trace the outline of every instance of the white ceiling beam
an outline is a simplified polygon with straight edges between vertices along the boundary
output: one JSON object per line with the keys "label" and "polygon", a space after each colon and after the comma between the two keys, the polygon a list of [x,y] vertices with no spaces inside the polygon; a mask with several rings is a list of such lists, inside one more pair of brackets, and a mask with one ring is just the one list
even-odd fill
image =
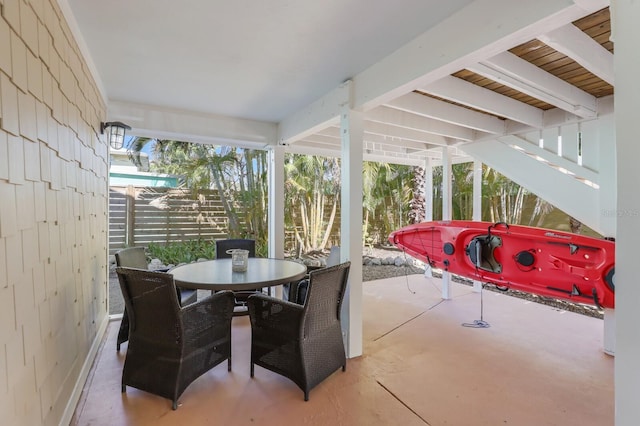
{"label": "white ceiling beam", "polygon": [[445,99],[480,110],[526,124],[538,128],[542,127],[543,121],[543,111],[539,109],[508,97],[476,85],[459,78],[447,76],[420,89],[426,92]]}
{"label": "white ceiling beam", "polygon": [[600,10],[606,7],[610,6],[610,0],[572,0],[577,6],[582,8],[586,11],[590,13]]}
{"label": "white ceiling beam", "polygon": [[339,122],[340,113],[343,106],[349,103],[352,84],[350,80],[339,86],[335,89],[316,101],[284,119],[278,125],[278,144],[285,145],[314,133],[323,128]]}
{"label": "white ceiling beam", "polygon": [[395,138],[416,141],[441,146],[447,146],[452,143],[452,139],[437,135],[417,130],[409,129],[405,127],[400,127],[388,124],[377,122],[371,122],[367,121],[365,124],[365,132],[386,136],[391,138]]}
{"label": "white ceiling beam", "polygon": [[363,158],[365,161],[396,164],[411,166],[424,166],[427,156],[411,157],[412,156],[407,157],[390,155],[380,154],[364,153]]}
{"label": "white ceiling beam", "polygon": [[[365,143],[371,143],[383,146],[402,146],[410,149],[423,150],[431,149],[440,145],[430,144],[425,142],[421,142],[405,139],[395,136],[387,135],[383,135],[375,133],[370,133],[365,130],[364,137]],[[322,141],[327,143],[331,142],[339,145],[341,140],[339,133],[339,128],[331,127],[311,136],[309,136],[304,140]]]}
{"label": "white ceiling beam", "polygon": [[412,92],[388,102],[385,106],[429,118],[442,121],[453,125],[466,127],[472,129],[494,134],[503,134],[505,130],[505,121],[494,116],[462,107],[440,100],[425,96],[415,92]]}
{"label": "white ceiling beam", "polygon": [[341,149],[330,148],[324,145],[304,140],[299,140],[291,144],[286,147],[286,152],[289,153],[305,155],[315,155],[329,157],[341,157]]}
{"label": "white ceiling beam", "polygon": [[[438,146],[445,146],[450,145],[452,141],[444,137],[428,133],[375,122],[369,122],[365,121],[365,135],[370,134],[377,135],[394,140],[414,141],[420,143],[426,143]],[[331,126],[319,131],[318,134],[340,138],[340,131],[339,127]]]}
{"label": "white ceiling beam", "polygon": [[[341,143],[341,139],[335,137],[318,134],[313,134],[315,135],[310,135],[301,140],[300,141],[305,141],[324,145],[333,146],[340,148]],[[297,141],[294,143],[298,143],[299,141]]]}
{"label": "white ceiling beam", "polygon": [[366,113],[365,118],[368,121],[377,122],[438,135],[468,141],[475,139],[476,133],[471,129],[428,118],[411,113],[383,106],[377,108]]}
{"label": "white ceiling beam", "polygon": [[209,144],[215,144],[262,148],[276,143],[277,127],[275,123],[271,123],[195,112],[125,102],[111,101],[108,106],[107,118],[111,121],[121,121],[132,127],[130,134],[140,136],[163,139],[168,139]]}
{"label": "white ceiling beam", "polygon": [[564,54],[571,58],[592,73],[611,85],[614,85],[614,64],[613,54],[606,49],[592,38],[572,24],[569,24],[538,37],[538,39],[555,50]]}
{"label": "white ceiling beam", "polygon": [[[374,65],[354,77],[354,108],[366,111],[432,82],[463,69],[469,64],[475,63],[518,45],[600,9],[597,1],[544,0],[530,1],[496,0],[476,0]],[[459,31],[463,30],[474,37],[461,37]]]}
{"label": "white ceiling beam", "polygon": [[[424,154],[418,155],[407,155],[400,153],[379,152],[373,153],[364,151],[363,156],[364,161],[381,162],[413,166],[423,166],[426,160],[427,156],[431,158],[438,158],[437,155],[428,155]],[[286,147],[288,153],[306,155],[315,155],[329,157],[335,157],[339,158],[341,155],[341,149],[329,149],[313,142],[306,140],[300,140]]]}
{"label": "white ceiling beam", "polygon": [[597,106],[595,97],[509,52],[505,51],[481,62],[467,67],[471,71],[552,105],[585,118],[593,118],[597,116]]}
{"label": "white ceiling beam", "polygon": [[419,142],[398,138],[389,137],[365,132],[364,139],[367,142],[373,143],[382,146],[400,146],[408,148],[408,149],[425,150],[433,148],[439,146],[422,142]]}

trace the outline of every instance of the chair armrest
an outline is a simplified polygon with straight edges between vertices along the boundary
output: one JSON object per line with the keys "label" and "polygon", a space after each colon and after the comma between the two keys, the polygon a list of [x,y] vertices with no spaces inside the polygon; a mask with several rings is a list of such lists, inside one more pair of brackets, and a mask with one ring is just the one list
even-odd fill
{"label": "chair armrest", "polygon": [[303,315],[304,307],[295,303],[260,294],[249,296],[247,303],[252,326],[252,332],[259,332],[260,329],[268,332],[277,330],[281,337],[298,338],[301,332],[301,320]]}

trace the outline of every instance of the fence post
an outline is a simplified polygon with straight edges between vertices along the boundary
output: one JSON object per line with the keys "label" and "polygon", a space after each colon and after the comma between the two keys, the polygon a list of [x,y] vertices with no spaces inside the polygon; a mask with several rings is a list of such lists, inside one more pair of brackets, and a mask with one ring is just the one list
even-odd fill
{"label": "fence post", "polygon": [[128,185],[126,189],[125,216],[125,242],[127,247],[133,247],[135,243],[134,233],[135,225],[135,206],[136,190],[132,185]]}

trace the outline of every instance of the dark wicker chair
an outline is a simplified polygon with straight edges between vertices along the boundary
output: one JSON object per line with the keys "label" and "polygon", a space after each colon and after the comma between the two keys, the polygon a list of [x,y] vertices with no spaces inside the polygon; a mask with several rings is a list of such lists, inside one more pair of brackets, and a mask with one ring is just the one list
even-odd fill
{"label": "dark wicker chair", "polygon": [[[255,250],[255,240],[249,239],[224,239],[215,241],[216,247],[216,259],[232,258],[232,255],[227,253],[227,250],[234,249],[243,249],[249,251],[248,257],[256,257]],[[246,302],[249,296],[253,295],[256,291],[238,291],[234,292],[236,304],[236,308],[234,311],[234,316],[244,316],[248,314],[246,307]],[[263,290],[255,290],[260,292]]]}
{"label": "dark wicker chair", "polygon": [[350,261],[334,266],[312,271],[310,275],[305,303],[301,305],[264,295],[254,295],[248,298],[248,305],[252,331],[251,350],[251,377],[254,377],[254,364],[258,365],[289,378],[304,391],[304,400],[308,401],[309,391],[339,368],[346,369],[346,358],[340,322],[340,312],[350,267]]}
{"label": "dark wicker chair", "polygon": [[[131,247],[122,249],[115,253],[116,265],[119,267],[123,267],[141,269],[148,269],[147,259],[144,247]],[[127,312],[125,307],[123,314],[117,339],[117,351],[119,351],[122,343],[128,341],[129,331],[129,324]],[[192,289],[183,289],[177,288],[180,296],[180,302],[183,306],[197,301],[197,291]],[[165,272],[168,270],[164,270],[160,272]]]}
{"label": "dark wicker chair", "polygon": [[172,400],[172,408],[176,410],[178,399],[187,387],[200,376],[225,360],[229,363],[227,369],[231,372],[231,324],[234,300],[232,291],[220,291],[197,302],[183,307],[179,305],[173,276],[169,274],[138,269],[117,267],[117,272],[122,292],[124,296],[130,323],[129,343],[122,375],[122,392],[126,392],[126,386],[131,386]]}
{"label": "dark wicker chair", "polygon": [[[306,296],[309,279],[309,274],[311,271],[323,268],[322,266],[307,266],[307,273],[304,279],[298,282],[283,285],[284,293],[283,299],[300,304],[304,304]],[[340,263],[340,246],[332,246],[329,255],[326,260],[326,264],[324,267],[334,266]]]}

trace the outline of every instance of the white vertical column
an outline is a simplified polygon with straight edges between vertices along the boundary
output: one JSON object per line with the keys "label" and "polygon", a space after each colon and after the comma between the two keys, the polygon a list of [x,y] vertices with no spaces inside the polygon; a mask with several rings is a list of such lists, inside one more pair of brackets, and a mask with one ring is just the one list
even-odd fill
{"label": "white vertical column", "polygon": [[637,400],[640,393],[640,370],[637,363],[640,358],[640,341],[638,337],[638,324],[640,324],[640,311],[637,306],[640,295],[640,286],[637,270],[637,243],[640,239],[640,197],[637,186],[638,157],[640,159],[640,146],[637,142],[638,136],[638,122],[637,101],[640,97],[640,86],[637,81],[640,70],[640,57],[637,53],[637,42],[640,38],[640,2],[633,0],[616,0],[612,5],[612,27],[615,31],[615,48],[614,63],[616,90],[615,97],[616,155],[617,162],[616,261],[615,283],[616,299],[616,355],[614,384],[615,388],[615,426],[637,425],[640,418],[640,405]]}
{"label": "white vertical column", "polygon": [[[268,256],[272,258],[284,259],[284,238],[285,234],[284,215],[284,193],[285,181],[284,164],[285,146],[273,146],[268,152]],[[282,286],[277,286],[275,290],[276,297],[282,298]]]}
{"label": "white vertical column", "polygon": [[[482,221],[482,161],[473,161],[473,202],[472,221]],[[474,280],[473,283],[473,288],[474,292],[480,292],[482,289],[482,283],[478,281]]]}
{"label": "white vertical column", "polygon": [[[452,216],[452,186],[451,181],[452,177],[451,166],[451,156],[448,147],[442,147],[442,165],[443,169],[442,176],[443,181],[442,184],[442,220],[451,220]],[[448,271],[443,271],[442,276],[442,299],[450,299],[451,286],[450,283],[450,275]]]}
{"label": "white vertical column", "polygon": [[341,196],[341,261],[351,260],[351,265],[347,290],[343,306],[343,335],[346,335],[346,343],[347,357],[352,358],[362,355],[363,340],[362,321],[362,257],[363,235],[362,229],[363,217],[362,207],[363,191],[363,144],[364,126],[363,113],[351,109],[346,106],[342,109],[340,125],[342,151],[341,172],[342,181]]}
{"label": "white vertical column", "polygon": [[[426,158],[424,167],[425,171],[424,188],[423,192],[425,196],[425,203],[424,207],[425,213],[424,221],[433,221],[433,167],[431,158]],[[424,276],[429,278],[433,278],[431,266],[425,262],[425,269]]]}
{"label": "white vertical column", "polygon": [[[598,175],[600,188],[598,192],[599,196],[600,211],[599,220],[602,234],[607,237],[616,237],[616,214],[611,214],[617,201],[616,174],[616,163],[615,116],[612,114],[599,118],[599,122],[597,139],[599,144],[599,171]],[[616,338],[615,340],[616,328],[615,309],[604,308],[604,334],[603,338],[604,348],[604,352],[610,355],[615,355]]]}
{"label": "white vertical column", "polygon": [[425,187],[424,189],[425,199],[425,216],[424,221],[433,221],[433,168],[432,161],[429,157],[425,161],[425,179],[424,183]]}

